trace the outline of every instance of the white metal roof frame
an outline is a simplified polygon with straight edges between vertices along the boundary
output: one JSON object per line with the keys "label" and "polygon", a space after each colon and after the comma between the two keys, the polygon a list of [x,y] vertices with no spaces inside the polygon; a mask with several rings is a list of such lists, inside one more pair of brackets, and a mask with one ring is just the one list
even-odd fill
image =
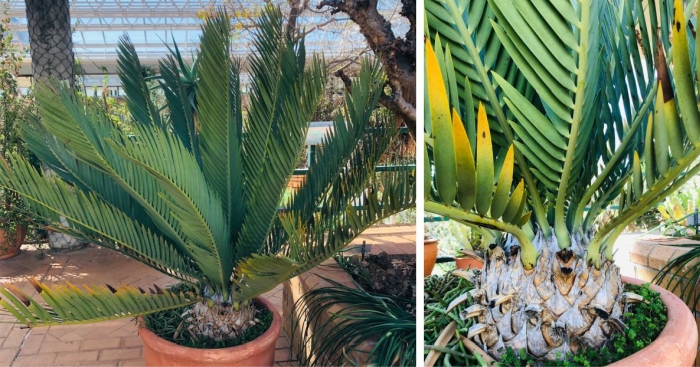
{"label": "white metal roof frame", "polygon": [[[123,33],[128,34],[135,46],[140,58],[145,65],[157,65],[157,60],[168,54],[166,44],[172,46],[174,38],[186,58],[196,52],[201,33],[198,12],[221,4],[221,1],[200,0],[70,0],[71,19],[74,31],[73,39],[76,55],[88,74],[101,74],[105,66],[110,74],[116,67],[116,44]],[[328,11],[317,11],[313,2],[310,10],[306,11],[299,17],[299,25],[314,31],[306,36],[307,53],[323,53],[327,60],[353,54],[365,48],[365,40],[359,32],[358,26],[339,14],[335,15],[338,20],[326,25],[331,16]],[[29,44],[25,6],[24,0],[8,0],[12,31],[16,40],[25,45]],[[392,22],[395,29],[405,32],[408,28],[399,14],[400,4],[399,0],[380,0],[379,11]],[[243,56],[251,50],[250,33],[241,33],[235,43],[233,53]],[[266,3],[259,0],[239,0],[247,8],[259,8]],[[28,54],[23,70],[26,75],[31,73],[31,61]],[[276,0],[284,9],[287,1]],[[325,24],[321,29],[314,29],[318,24]]]}

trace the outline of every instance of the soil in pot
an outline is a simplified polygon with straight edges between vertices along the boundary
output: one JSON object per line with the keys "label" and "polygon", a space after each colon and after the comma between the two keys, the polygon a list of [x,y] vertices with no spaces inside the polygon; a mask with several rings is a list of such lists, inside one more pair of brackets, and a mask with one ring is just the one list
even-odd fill
{"label": "soil in pot", "polygon": [[178,327],[183,320],[182,315],[188,308],[187,307],[174,309],[148,315],[144,319],[146,327],[153,332],[159,337],[182,346],[201,349],[205,349],[226,348],[240,345],[254,340],[268,330],[273,320],[273,312],[263,307],[257,307],[258,311],[257,318],[260,322],[245,331],[239,338],[221,341],[217,341],[210,338],[199,338],[195,339],[191,334],[185,331],[187,327],[183,325],[178,333]]}
{"label": "soil in pot", "polygon": [[0,260],[8,259],[13,257],[19,254],[21,246],[24,241],[26,234],[26,227],[17,227],[16,231],[11,235],[7,237],[5,230],[0,229]]}
{"label": "soil in pot", "polygon": [[396,303],[409,313],[415,315],[416,279],[416,258],[406,256],[395,258],[390,257],[385,251],[378,254],[369,254],[364,260],[353,263],[345,263],[341,264],[356,282],[365,290],[372,293],[377,293],[391,297]]}
{"label": "soil in pot", "polygon": [[183,315],[191,307],[186,307],[150,314],[142,318],[139,333],[144,343],[144,356],[147,365],[153,366],[160,365],[176,366],[181,365],[194,365],[203,366],[216,365],[239,366],[255,365],[272,366],[274,362],[275,345],[281,330],[281,318],[270,302],[261,298],[256,298],[253,303],[255,308],[255,325],[250,327],[236,338],[218,341],[211,338],[188,332],[189,327],[197,327],[195,323],[190,324]]}
{"label": "soil in pot", "polygon": [[[625,291],[632,291],[644,296],[646,301],[639,304],[630,305],[622,320],[628,327],[624,333],[618,333],[604,347],[595,349],[591,348],[584,350],[576,356],[563,356],[559,361],[537,361],[523,351],[508,351],[500,361],[502,366],[598,366],[611,364],[626,366],[693,365],[685,363],[688,359],[694,361],[694,354],[698,339],[691,334],[696,327],[691,315],[687,309],[690,326],[686,325],[679,329],[690,328],[689,332],[682,331],[687,340],[681,340],[676,337],[679,321],[682,317],[675,314],[667,316],[670,293],[664,290],[658,290],[664,294],[658,293],[647,284],[641,285],[641,281],[623,278],[624,282],[634,284],[625,284]],[[453,299],[473,288],[465,279],[448,274],[440,276],[432,276],[425,279],[425,345],[434,345],[439,333],[465,309],[471,305],[467,301],[446,315],[444,311]],[[478,361],[471,353],[467,352],[466,361],[457,356],[452,355],[439,358],[435,366],[443,366],[445,362],[455,365],[478,365]],[[453,338],[446,348],[464,348],[457,339]],[[691,357],[684,354],[689,350],[680,344],[693,344]],[[644,354],[653,355],[641,360],[637,357]],[[658,363],[659,358],[664,358],[665,363]],[[675,359],[684,362],[668,363]],[[659,349],[655,344],[661,344]]]}
{"label": "soil in pot", "polygon": [[628,311],[623,315],[622,320],[627,327],[624,333],[617,333],[600,348],[586,348],[575,356],[569,354],[556,361],[538,361],[522,352],[515,352],[510,348],[499,362],[507,366],[558,366],[569,365],[604,366],[621,360],[638,352],[652,343],[659,335],[666,325],[667,317],[667,309],[660,297],[659,293],[651,289],[649,284],[639,285],[625,284],[625,290],[644,296],[645,302],[630,305]]}

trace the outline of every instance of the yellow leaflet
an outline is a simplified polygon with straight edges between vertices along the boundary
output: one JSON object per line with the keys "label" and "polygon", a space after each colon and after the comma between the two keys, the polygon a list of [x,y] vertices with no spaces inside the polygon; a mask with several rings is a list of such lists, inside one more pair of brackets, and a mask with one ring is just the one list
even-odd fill
{"label": "yellow leaflet", "polygon": [[[686,28],[686,21],[684,17],[684,8],[681,0],[674,0],[674,11],[672,49],[674,69],[673,74],[676,87],[677,96],[683,123],[688,137],[693,144],[700,144],[700,115],[698,112],[696,98],[694,88],[693,72],[690,64],[690,60]],[[675,160],[682,158],[674,153]],[[670,118],[667,114],[666,119]]]}
{"label": "yellow leaflet", "polygon": [[426,41],[426,63],[428,86],[427,84],[430,107],[432,130],[434,138],[433,153],[435,165],[436,188],[443,203],[450,207],[457,194],[455,153],[454,140],[447,93],[436,55],[429,41]]}
{"label": "yellow leaflet", "polygon": [[494,172],[493,151],[490,131],[486,113],[482,103],[479,104],[477,123],[477,154],[476,159],[477,181],[477,187],[476,208],[478,213],[483,216],[486,216],[489,210],[492,199],[494,180]]}

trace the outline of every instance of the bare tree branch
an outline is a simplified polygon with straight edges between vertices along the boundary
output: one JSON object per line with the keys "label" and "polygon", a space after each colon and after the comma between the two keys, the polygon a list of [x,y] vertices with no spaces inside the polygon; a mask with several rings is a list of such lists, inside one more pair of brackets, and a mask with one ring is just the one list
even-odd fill
{"label": "bare tree branch", "polygon": [[311,28],[305,31],[302,35],[304,37],[309,34],[317,30],[321,29],[325,26],[335,22],[348,20],[348,18],[339,18],[333,17],[328,20],[324,22],[317,24]]}
{"label": "bare tree branch", "polygon": [[[398,93],[394,93],[391,97],[385,94],[381,95],[378,102],[391,111],[397,114],[407,116],[413,116],[415,122],[415,107],[409,103]],[[347,90],[351,88],[352,84],[351,80],[344,72],[342,68],[334,73],[335,76],[341,79]]]}
{"label": "bare tree branch", "polygon": [[363,50],[352,56],[340,59],[334,59],[330,61],[326,64],[329,71],[334,70],[341,70],[346,68],[352,65],[358,64],[358,60],[365,54],[370,51],[368,46],[363,49]]}
{"label": "bare tree branch", "polygon": [[[400,14],[409,21],[409,29],[405,37],[400,38],[395,36],[390,23],[380,14],[377,8],[377,0],[322,0],[316,8],[330,7],[331,14],[342,12],[348,15],[352,21],[356,23],[371,49],[380,59],[388,78],[392,96],[384,96],[380,101],[384,106],[398,114],[402,121],[409,129],[410,133],[414,138],[416,133],[415,84],[416,74],[415,69],[416,47],[416,7],[415,0],[402,0],[402,9]],[[341,72],[336,74],[345,82],[350,80]]]}
{"label": "bare tree branch", "polygon": [[287,0],[290,8],[288,19],[286,26],[286,33],[291,36],[297,36],[298,32],[297,21],[302,12],[307,9],[309,4],[309,0]]}

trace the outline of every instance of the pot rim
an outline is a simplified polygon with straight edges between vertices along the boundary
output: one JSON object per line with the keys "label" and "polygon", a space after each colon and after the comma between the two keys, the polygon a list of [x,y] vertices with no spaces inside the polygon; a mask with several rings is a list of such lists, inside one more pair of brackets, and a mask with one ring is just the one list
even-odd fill
{"label": "pot rim", "polygon": [[[692,313],[685,303],[672,292],[651,283],[650,288],[659,293],[661,300],[667,307],[667,322],[662,331],[653,342],[641,350],[627,357],[608,365],[617,367],[628,366],[694,366],[698,345],[698,329]],[[623,283],[639,285],[649,283],[636,278],[622,276]]]}
{"label": "pot rim", "polygon": [[484,263],[484,258],[469,254],[460,254],[462,255],[454,256],[454,259],[470,259],[478,261],[482,263]]}
{"label": "pot rim", "polygon": [[137,322],[139,334],[144,342],[147,338],[150,344],[159,349],[164,348],[174,349],[187,354],[197,351],[205,351],[209,354],[217,354],[226,355],[245,354],[249,353],[250,344],[265,344],[270,342],[274,345],[279,335],[278,330],[281,330],[282,319],[279,313],[271,302],[262,296],[258,296],[253,299],[269,310],[273,314],[273,318],[272,322],[268,328],[263,334],[252,340],[236,346],[221,348],[194,348],[177,344],[162,338],[146,327],[143,317],[139,316]]}

